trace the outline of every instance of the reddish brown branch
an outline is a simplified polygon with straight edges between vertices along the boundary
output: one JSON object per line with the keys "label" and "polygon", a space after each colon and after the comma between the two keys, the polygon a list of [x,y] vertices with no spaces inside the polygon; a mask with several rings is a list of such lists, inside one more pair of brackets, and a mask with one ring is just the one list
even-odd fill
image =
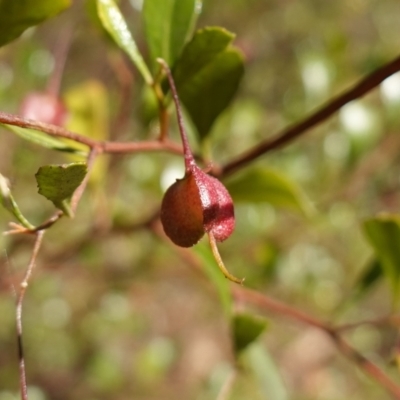
{"label": "reddish brown branch", "polygon": [[99,153],[118,153],[123,154],[141,152],[164,151],[170,152],[176,154],[182,154],[182,147],[174,142],[168,140],[160,141],[156,140],[152,141],[132,142],[120,142],[98,141],[71,131],[59,126],[45,123],[24,118],[11,114],[3,112],[0,112],[0,123],[32,129],[45,133],[51,136],[73,140],[73,141],[84,144],[90,148],[96,148]]}
{"label": "reddish brown branch", "polygon": [[87,158],[87,173],[79,186],[75,191],[72,197],[71,202],[71,209],[73,214],[75,214],[78,204],[86,188],[88,181],[89,181],[90,173],[92,169],[94,163],[99,151],[95,146],[94,148],[92,148]]}
{"label": "reddish brown branch", "polygon": [[255,291],[238,286],[232,286],[232,292],[236,301],[257,307],[259,309],[269,313],[277,314],[320,329],[328,334],[342,354],[359,367],[365,373],[374,379],[392,395],[394,399],[400,399],[400,387],[387,376],[384,371],[353,348],[341,337],[339,331],[328,324],[297,309]]}
{"label": "reddish brown branch", "polygon": [[252,305],[260,309],[279,315],[283,315],[292,319],[298,321],[325,331],[331,331],[331,327],[326,323],[315,318],[302,311],[296,309],[290,306],[255,291],[241,287],[237,291],[237,287],[232,287],[233,295],[236,301]]}
{"label": "reddish brown branch", "polygon": [[362,370],[376,381],[383,387],[392,395],[394,399],[400,399],[400,387],[387,376],[382,369],[372,362],[349,345],[337,332],[333,332],[330,336],[340,351],[344,355],[355,364]]}
{"label": "reddish brown branch", "polygon": [[359,81],[355,86],[334,98],[315,112],[300,122],[293,125],[278,133],[272,139],[268,139],[262,142],[222,167],[221,172],[222,175],[228,175],[245,166],[259,157],[272,150],[279,148],[295,139],[306,132],[311,128],[316,126],[330,117],[346,104],[361,97],[379,85],[385,79],[396,72],[400,71],[400,56]]}
{"label": "reddish brown branch", "polygon": [[24,128],[28,128],[43,132],[51,136],[64,138],[72,140],[86,145],[91,148],[97,146],[98,142],[90,138],[70,131],[64,128],[59,126],[46,123],[24,118],[8,113],[0,112],[0,123],[16,126]]}
{"label": "reddish brown branch", "polygon": [[18,293],[16,305],[16,322],[17,336],[18,350],[20,378],[20,386],[21,396],[22,400],[28,400],[27,386],[26,381],[26,375],[24,355],[23,349],[22,330],[22,307],[25,294],[32,274],[36,263],[36,261],[43,237],[45,231],[38,231],[36,234],[36,238],[32,254],[24,277],[20,285],[20,289]]}

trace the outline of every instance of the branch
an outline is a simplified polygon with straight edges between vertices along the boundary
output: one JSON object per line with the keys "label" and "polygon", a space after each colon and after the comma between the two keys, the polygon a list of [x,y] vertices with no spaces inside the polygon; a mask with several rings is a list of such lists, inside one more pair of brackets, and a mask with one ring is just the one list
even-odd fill
{"label": "branch", "polygon": [[95,160],[99,152],[98,147],[93,147],[95,148],[92,148],[87,158],[87,172],[83,180],[74,193],[71,200],[71,209],[73,214],[75,214],[76,210],[77,210],[78,204],[85,190],[89,180],[90,174],[91,171]]}
{"label": "branch", "polygon": [[19,360],[20,382],[20,386],[21,396],[22,400],[28,400],[27,386],[26,381],[26,375],[24,355],[23,347],[22,332],[22,307],[25,294],[32,274],[35,266],[37,257],[42,241],[45,231],[38,231],[36,234],[36,239],[31,257],[24,277],[20,285],[20,289],[18,295],[16,305],[16,326],[17,332],[18,354]]}
{"label": "branch", "polygon": [[340,332],[328,324],[297,309],[255,291],[235,285],[231,288],[235,300],[244,303],[254,306],[266,312],[272,312],[278,315],[282,315],[289,318],[322,330],[332,339],[339,351],[360,368],[366,374],[370,376],[389,392],[395,399],[400,400],[400,387],[387,376],[384,371],[353,348],[340,336]]}
{"label": "branch", "polygon": [[385,65],[359,81],[355,86],[334,98],[315,112],[302,121],[287,128],[277,134],[271,139],[267,139],[241,155],[234,160],[223,166],[220,172],[223,175],[228,175],[241,168],[268,152],[281,147],[287,144],[306,132],[311,128],[316,126],[330,117],[346,104],[361,97],[373,89],[388,77],[396,72],[400,71],[400,57],[397,58]]}
{"label": "branch", "polygon": [[122,142],[100,141],[82,135],[68,130],[60,126],[45,123],[20,117],[16,115],[3,112],[0,112],[0,123],[5,124],[12,125],[20,127],[33,129],[47,134],[50,136],[58,137],[68,139],[85,145],[91,148],[97,148],[99,153],[118,153],[123,154],[140,152],[161,151],[167,151],[172,153],[181,155],[183,153],[180,145],[168,140],[161,141],[157,140],[152,141],[132,142]]}

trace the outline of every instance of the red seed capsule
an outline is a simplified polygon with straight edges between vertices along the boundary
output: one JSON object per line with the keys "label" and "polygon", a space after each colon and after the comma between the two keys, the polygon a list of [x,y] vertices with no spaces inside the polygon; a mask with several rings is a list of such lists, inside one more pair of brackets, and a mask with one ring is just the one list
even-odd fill
{"label": "red seed capsule", "polygon": [[191,164],[189,173],[188,171],[184,178],[176,181],[167,191],[164,196],[161,207],[161,221],[165,232],[170,239],[176,244],[182,247],[189,247],[197,243],[206,232],[212,232],[217,241],[222,241],[226,239],[230,236],[234,229],[235,224],[233,202],[228,192],[221,182],[201,170],[197,165]]}
{"label": "red seed capsule", "polygon": [[181,179],[176,181],[167,191],[164,196],[161,207],[161,221],[165,232],[170,239],[176,244],[183,247],[189,247],[197,243],[205,233],[210,233],[216,241],[222,241],[228,238],[233,232],[235,225],[233,202],[227,190],[219,180],[207,174],[197,166],[188,142],[180,109],[179,100],[169,67],[163,60],[159,60],[167,74],[176,108],[179,128],[183,145],[186,175]]}

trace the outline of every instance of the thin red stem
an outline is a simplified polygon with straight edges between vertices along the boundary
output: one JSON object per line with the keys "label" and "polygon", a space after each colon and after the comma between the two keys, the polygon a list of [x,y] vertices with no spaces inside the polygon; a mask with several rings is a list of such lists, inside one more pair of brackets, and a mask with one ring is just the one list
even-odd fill
{"label": "thin red stem", "polygon": [[71,131],[59,126],[28,119],[26,119],[16,115],[3,112],[0,111],[0,123],[17,126],[24,128],[28,128],[43,132],[51,136],[69,139],[85,145],[91,148],[96,148],[98,153],[119,154],[128,154],[140,152],[166,151],[175,154],[182,154],[182,148],[177,144],[168,140],[161,141],[157,140],[152,141],[132,142],[122,142],[98,141]]}
{"label": "thin red stem", "polygon": [[31,257],[24,277],[20,285],[20,289],[18,294],[16,306],[16,322],[17,336],[18,350],[20,378],[20,382],[21,400],[28,400],[27,386],[26,379],[26,372],[24,355],[22,335],[23,330],[22,327],[22,307],[25,294],[36,263],[36,261],[45,231],[38,231],[36,234],[36,239]]}
{"label": "thin red stem", "polygon": [[397,58],[381,67],[362,79],[354,86],[331,100],[315,112],[303,120],[291,126],[276,134],[272,139],[268,139],[256,145],[256,146],[240,155],[222,167],[221,174],[226,175],[230,174],[248,164],[266,153],[284,146],[306,132],[311,128],[323,122],[335,113],[346,104],[361,97],[376,87],[388,77],[396,72],[400,71],[400,57]]}
{"label": "thin red stem", "polygon": [[157,60],[162,66],[166,73],[169,83],[173,99],[175,104],[178,124],[183,146],[186,171],[189,172],[191,168],[195,163],[194,157],[191,150],[186,133],[178,95],[174,81],[172,75],[170,68],[164,60],[159,58]]}
{"label": "thin red stem", "polygon": [[339,351],[360,368],[365,373],[370,376],[389,392],[394,399],[400,400],[400,387],[386,375],[384,371],[375,364],[349,345],[341,336],[339,331],[327,323],[307,314],[302,311],[260,293],[236,285],[232,287],[233,297],[239,302],[254,306],[267,312],[271,312],[280,316],[284,316],[297,321],[317,328],[323,331],[332,339]]}

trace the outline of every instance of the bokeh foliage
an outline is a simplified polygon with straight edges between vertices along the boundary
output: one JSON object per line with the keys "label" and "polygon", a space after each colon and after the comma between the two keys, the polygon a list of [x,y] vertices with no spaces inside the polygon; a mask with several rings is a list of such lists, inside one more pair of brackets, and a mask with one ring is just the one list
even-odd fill
{"label": "bokeh foliage", "polygon": [[[337,356],[323,336],[308,327],[292,325],[278,319],[269,322],[267,331],[234,360],[230,315],[232,306],[225,280],[215,274],[209,252],[202,242],[194,251],[209,280],[193,268],[192,257],[181,253],[146,229],[132,229],[157,211],[166,184],[182,172],[182,160],[169,154],[143,154],[101,158],[74,220],[61,220],[49,232],[24,307],[24,329],[30,399],[205,399],[214,398],[237,361],[241,369],[230,399],[384,399],[383,389],[356,374],[355,367]],[[220,247],[225,263],[237,276],[246,276],[246,285],[270,294],[335,323],[378,317],[394,310],[391,288],[398,289],[397,241],[382,254],[379,239],[388,235],[385,226],[398,230],[396,215],[399,207],[398,172],[400,81],[398,73],[364,98],[344,107],[339,114],[291,145],[258,160],[255,166],[225,180],[238,193],[236,233]],[[266,2],[261,0],[203,1],[196,27],[221,26],[237,35],[233,44],[245,54],[245,74],[237,96],[220,117],[203,129],[196,120],[192,97],[186,100],[191,141],[211,159],[223,163],[302,117],[362,76],[397,55],[400,6],[396,0]],[[30,30],[0,50],[0,110],[17,113],[23,99],[30,91],[44,90],[57,62],[57,48],[69,34],[71,42],[60,93],[72,105],[83,97],[74,87],[101,87],[104,94],[90,97],[100,103],[89,107],[75,107],[72,121],[81,121],[81,126],[95,127],[105,101],[110,113],[103,123],[109,125],[101,135],[121,140],[140,140],[154,136],[158,126],[157,105],[146,97],[143,79],[123,57],[111,38],[93,22],[92,5],[76,4],[62,15]],[[38,195],[34,175],[42,165],[70,163],[84,158],[50,150],[1,130],[0,172],[11,180],[13,195],[24,214],[36,225],[53,211],[52,204]],[[0,400],[18,398],[13,299],[8,282],[24,270],[33,244],[29,237],[1,237],[0,314]],[[393,328],[359,327],[348,336],[351,342],[397,375],[394,362],[397,331]],[[174,72],[179,83],[179,56],[184,44],[176,42],[167,53],[158,54],[159,38],[147,47],[139,0],[118,4],[140,52],[149,66],[158,55],[176,62]],[[1,228],[5,230],[12,217],[0,208]],[[175,122],[171,118],[171,137],[178,138]],[[274,182],[288,191],[271,193]],[[373,265],[373,279],[364,280]],[[205,91],[203,101],[213,101]],[[185,17],[188,33],[193,27]],[[83,132],[95,138],[96,132]]]}

